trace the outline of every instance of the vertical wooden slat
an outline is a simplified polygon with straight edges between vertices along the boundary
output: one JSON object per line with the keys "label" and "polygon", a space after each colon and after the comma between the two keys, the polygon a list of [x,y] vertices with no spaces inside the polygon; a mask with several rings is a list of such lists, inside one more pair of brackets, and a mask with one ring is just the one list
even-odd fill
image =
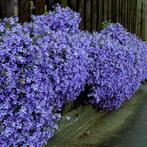
{"label": "vertical wooden slat", "polygon": [[70,8],[71,8],[71,0],[67,0],[67,3]]}
{"label": "vertical wooden slat", "polygon": [[122,4],[122,0],[119,0],[119,21],[122,25],[122,6],[123,8]]}
{"label": "vertical wooden slat", "polygon": [[107,13],[108,9],[108,0],[104,0],[104,21],[107,21],[108,19]]}
{"label": "vertical wooden slat", "polygon": [[135,0],[130,0],[131,4],[130,2],[130,8],[129,12],[130,18],[130,32],[132,32],[132,23],[133,17],[132,19],[133,15],[132,16],[133,12],[133,8],[132,10],[133,5],[133,1]]}
{"label": "vertical wooden slat", "polygon": [[121,23],[121,0],[118,0],[118,22]]}
{"label": "vertical wooden slat", "polygon": [[143,32],[144,34],[143,29],[143,10],[144,4],[143,6],[143,1],[141,1],[141,16],[140,29],[140,37],[143,37]]}
{"label": "vertical wooden slat", "polygon": [[64,7],[68,5],[68,0],[61,0],[62,6]]}
{"label": "vertical wooden slat", "polygon": [[142,32],[143,32],[142,36],[141,36],[143,40],[147,41],[147,15],[146,17],[147,13],[147,1],[145,0],[143,0],[143,7],[142,11],[143,9],[142,16],[142,24],[143,22],[142,27]]}
{"label": "vertical wooden slat", "polygon": [[18,0],[18,14],[20,21],[20,22],[29,21],[30,19],[30,15],[31,17],[30,12],[30,1],[28,0]]}
{"label": "vertical wooden slat", "polygon": [[91,27],[91,0],[86,0],[86,29],[90,31]]}
{"label": "vertical wooden slat", "polygon": [[107,12],[107,20],[110,21],[111,19],[111,0],[107,0],[108,5]]}
{"label": "vertical wooden slat", "polygon": [[1,18],[7,17],[10,17],[14,15],[14,0],[0,0],[0,8],[1,6],[0,11],[1,14],[0,15]]}
{"label": "vertical wooden slat", "polygon": [[124,26],[126,29],[127,16],[127,10],[126,12],[127,8],[127,1],[129,0],[124,0]]}
{"label": "vertical wooden slat", "polygon": [[112,17],[111,18],[112,22],[116,22],[117,15],[116,6],[116,0],[112,0],[112,12],[111,10]]}
{"label": "vertical wooden slat", "polygon": [[84,24],[84,31],[86,28],[86,0],[84,0],[84,9],[81,11],[84,11],[84,20],[83,18]]}
{"label": "vertical wooden slat", "polygon": [[84,18],[85,20],[84,15],[85,17],[84,12],[84,0],[80,0],[79,3],[79,10],[81,18],[80,29],[84,30],[82,29],[84,29],[84,23],[85,22]]}
{"label": "vertical wooden slat", "polygon": [[136,32],[137,36],[141,36],[141,30],[140,32],[141,24],[141,0],[137,0],[137,9],[136,22]]}
{"label": "vertical wooden slat", "polygon": [[91,13],[91,17],[92,15],[91,20],[91,29],[92,31],[96,31],[97,27],[97,20],[95,19],[97,19],[96,15],[97,17],[97,13],[96,13],[98,8],[97,7],[97,0],[92,0],[91,3],[92,1],[91,6],[91,11],[92,9]]}
{"label": "vertical wooden slat", "polygon": [[119,14],[120,16],[119,11],[119,0],[117,0],[116,3],[116,22],[120,22],[118,21],[119,19]]}
{"label": "vertical wooden slat", "polygon": [[75,10],[79,12],[79,5],[80,7],[79,3],[80,4],[79,0],[75,0],[77,1],[76,4],[77,4],[76,8],[78,9]]}
{"label": "vertical wooden slat", "polygon": [[35,8],[35,14],[37,15],[38,14],[39,15],[44,13],[45,11],[45,0],[34,0]]}
{"label": "vertical wooden slat", "polygon": [[131,31],[131,24],[130,26],[131,22],[131,14],[130,16],[131,7],[132,3],[131,5],[131,1],[128,1],[128,31]]}
{"label": "vertical wooden slat", "polygon": [[134,25],[133,29],[133,33],[137,32],[136,31],[136,23],[137,9],[137,0],[134,0],[133,13],[134,14],[133,17],[133,27]]}
{"label": "vertical wooden slat", "polygon": [[129,28],[129,2],[130,1],[126,0],[126,25],[127,31]]}
{"label": "vertical wooden slat", "polygon": [[[102,14],[101,18],[102,16],[102,21],[104,21],[104,17],[105,13],[104,15],[105,11],[104,13],[104,6],[105,8],[104,4],[104,0],[102,1],[101,2],[101,6]],[[98,6],[98,8],[100,8],[99,5]],[[98,4],[99,3],[99,0],[98,0]]]}
{"label": "vertical wooden slat", "polygon": [[2,10],[3,6],[2,5],[2,1],[0,1],[0,20],[3,16],[2,15]]}
{"label": "vertical wooden slat", "polygon": [[124,0],[121,0],[121,24],[124,25],[123,22],[124,20],[123,13],[124,9],[123,11],[123,6]]}
{"label": "vertical wooden slat", "polygon": [[98,7],[97,12],[97,31],[100,31],[101,30],[102,20],[102,4],[103,0],[97,0],[97,9]]}
{"label": "vertical wooden slat", "polygon": [[70,3],[71,7],[75,12],[77,9],[77,0],[71,0]]}
{"label": "vertical wooden slat", "polygon": [[109,0],[109,20],[112,21],[111,19],[112,13],[111,14],[112,10],[112,0]]}
{"label": "vertical wooden slat", "polygon": [[51,10],[50,9],[50,0],[46,0],[45,2],[47,6],[47,11]]}

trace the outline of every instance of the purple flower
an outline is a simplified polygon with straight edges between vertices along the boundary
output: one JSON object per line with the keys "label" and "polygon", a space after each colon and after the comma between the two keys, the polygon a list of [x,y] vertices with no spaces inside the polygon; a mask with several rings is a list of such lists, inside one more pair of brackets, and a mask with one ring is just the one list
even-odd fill
{"label": "purple flower", "polygon": [[[32,16],[32,22],[21,24],[18,23],[18,18],[14,17],[3,19],[0,23],[0,125],[0,146],[4,147],[11,146],[30,146],[39,147],[46,143],[53,136],[56,129],[58,129],[57,122],[60,120],[62,107],[68,102],[74,102],[84,90],[88,97],[81,100],[87,101],[94,105],[101,110],[110,110],[114,108],[119,108],[123,102],[130,98],[130,97],[139,87],[141,83],[147,76],[147,44],[132,34],[127,32],[120,24],[111,24],[105,29],[100,32],[91,33],[79,30],[80,17],[78,13],[74,12],[69,8],[62,8],[58,5],[54,11],[50,12],[46,15]],[[85,91],[85,87],[89,87],[89,91]]]}

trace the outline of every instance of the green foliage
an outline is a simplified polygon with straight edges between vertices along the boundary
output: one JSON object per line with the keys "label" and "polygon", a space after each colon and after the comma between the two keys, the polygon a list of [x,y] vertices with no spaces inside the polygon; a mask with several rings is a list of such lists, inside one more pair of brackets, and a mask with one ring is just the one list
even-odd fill
{"label": "green foliage", "polygon": [[102,21],[101,28],[103,29],[107,28],[107,26],[111,23],[108,21],[104,21],[103,23]]}

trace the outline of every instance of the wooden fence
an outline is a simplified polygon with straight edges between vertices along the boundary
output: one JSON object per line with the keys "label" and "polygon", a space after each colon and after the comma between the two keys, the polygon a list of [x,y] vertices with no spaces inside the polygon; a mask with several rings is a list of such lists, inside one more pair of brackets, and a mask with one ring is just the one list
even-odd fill
{"label": "wooden fence", "polygon": [[141,0],[0,0],[0,18],[13,16],[14,14],[19,16],[21,22],[28,21],[30,20],[30,14],[32,13],[38,15],[50,10],[53,4],[57,3],[58,2],[62,4],[64,6],[68,6],[72,8],[74,10],[80,12],[82,19],[80,26],[82,30],[99,31],[102,27],[102,22],[108,21],[111,22],[119,22],[131,32],[136,34],[141,37],[142,35],[142,25],[143,1]]}

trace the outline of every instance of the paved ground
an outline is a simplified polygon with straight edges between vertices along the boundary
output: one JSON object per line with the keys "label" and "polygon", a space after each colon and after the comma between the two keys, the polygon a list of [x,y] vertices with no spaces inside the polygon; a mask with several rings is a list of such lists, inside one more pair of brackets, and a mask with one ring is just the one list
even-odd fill
{"label": "paved ground", "polygon": [[110,142],[108,142],[102,145],[101,147],[147,147],[147,84],[142,87],[142,88],[145,94],[144,98],[143,99],[143,103],[142,101],[141,108],[139,110],[138,115],[136,115],[132,128],[128,129],[128,130],[121,133],[117,136]]}
{"label": "paved ground", "polygon": [[[142,86],[138,92],[133,96],[131,100],[123,104],[120,109],[109,112],[101,113],[96,112],[96,110],[90,106],[83,106],[76,110],[75,110],[69,114],[68,114],[71,118],[70,120],[66,120],[66,117],[63,117],[63,119],[60,123],[60,127],[53,138],[49,140],[47,147],[53,146],[54,147],[99,147],[103,143],[102,147],[147,147],[142,145],[147,145],[147,140],[146,136],[147,130],[147,84],[143,86]],[[129,128],[132,128],[133,124],[137,124],[133,131]],[[115,137],[112,142],[108,142],[108,139],[109,140]],[[130,144],[130,139],[132,142],[132,144]],[[137,142],[138,144],[140,146],[137,146]],[[123,133],[119,133],[122,132],[123,130]],[[144,103],[141,102],[143,101]],[[125,131],[128,130],[127,132]],[[122,135],[117,135],[120,134]]]}

